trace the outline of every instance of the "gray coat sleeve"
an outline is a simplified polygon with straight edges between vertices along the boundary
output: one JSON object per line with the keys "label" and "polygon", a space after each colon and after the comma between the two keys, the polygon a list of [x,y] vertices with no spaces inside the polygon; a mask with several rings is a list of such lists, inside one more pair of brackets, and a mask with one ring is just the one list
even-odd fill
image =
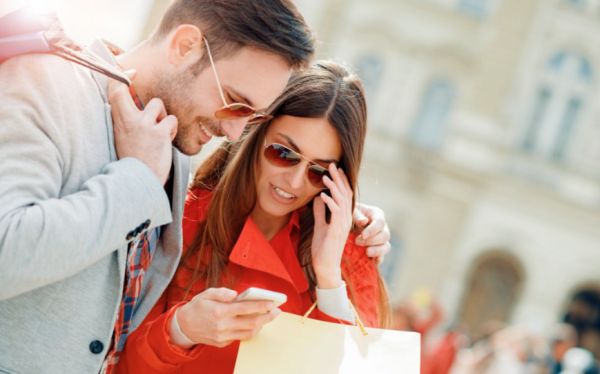
{"label": "gray coat sleeve", "polygon": [[64,183],[74,171],[66,167],[76,156],[72,154],[73,134],[85,134],[84,126],[105,126],[105,124],[85,123],[85,108],[81,108],[81,92],[70,90],[56,76],[70,76],[74,79],[83,79],[81,73],[73,75],[74,67],[70,64],[56,61],[50,56],[34,64],[35,58],[27,59],[14,63],[10,60],[0,67],[0,300],[7,299],[76,274],[126,244],[127,233],[149,218],[153,227],[168,223],[172,220],[170,204],[163,187],[148,167],[139,161],[131,158],[107,163],[98,173],[82,181],[75,191],[64,194]]}

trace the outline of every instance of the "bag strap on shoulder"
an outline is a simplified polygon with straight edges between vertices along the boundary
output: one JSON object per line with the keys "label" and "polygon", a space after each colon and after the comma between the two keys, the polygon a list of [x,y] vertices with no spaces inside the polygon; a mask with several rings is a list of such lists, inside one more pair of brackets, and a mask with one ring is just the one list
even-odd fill
{"label": "bag strap on shoulder", "polygon": [[[0,18],[0,63],[12,57],[30,53],[45,53],[54,54],[90,69],[122,82],[129,86],[131,83],[128,77],[115,67],[109,64],[88,50],[84,49],[66,35],[56,13],[36,14],[29,6],[7,14]],[[110,44],[109,48],[114,49],[114,45]]]}

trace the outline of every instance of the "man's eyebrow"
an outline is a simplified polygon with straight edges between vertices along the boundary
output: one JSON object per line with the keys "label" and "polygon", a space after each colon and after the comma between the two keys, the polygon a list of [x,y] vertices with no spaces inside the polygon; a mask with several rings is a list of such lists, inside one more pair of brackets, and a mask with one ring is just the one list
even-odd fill
{"label": "man's eyebrow", "polygon": [[[282,133],[277,132],[279,133],[276,134],[284,138],[290,145],[293,149],[295,151],[304,156],[302,152],[295,142],[288,136]],[[338,163],[338,160],[332,159],[315,159],[311,161],[317,161],[327,163],[327,164],[332,163]]]}
{"label": "man's eyebrow", "polygon": [[242,103],[244,103],[255,108],[256,108],[255,104],[249,99],[245,96],[237,91],[231,87],[227,87],[226,89],[230,91],[233,95],[234,96],[242,101]]}

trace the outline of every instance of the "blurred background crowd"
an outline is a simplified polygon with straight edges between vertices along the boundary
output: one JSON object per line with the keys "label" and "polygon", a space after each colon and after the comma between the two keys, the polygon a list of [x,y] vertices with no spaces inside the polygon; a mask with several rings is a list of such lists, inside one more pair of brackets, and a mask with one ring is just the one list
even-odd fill
{"label": "blurred background crowd", "polygon": [[[423,373],[596,373],[600,356],[600,45],[600,0],[295,0],[320,40],[317,57],[340,60],[355,68],[365,83],[369,102],[370,127],[361,179],[361,200],[384,208],[392,231],[394,249],[381,265],[394,307],[394,327],[423,333]],[[39,1],[40,5],[55,7],[69,34],[83,42],[99,35],[127,49],[154,28],[169,0]]]}

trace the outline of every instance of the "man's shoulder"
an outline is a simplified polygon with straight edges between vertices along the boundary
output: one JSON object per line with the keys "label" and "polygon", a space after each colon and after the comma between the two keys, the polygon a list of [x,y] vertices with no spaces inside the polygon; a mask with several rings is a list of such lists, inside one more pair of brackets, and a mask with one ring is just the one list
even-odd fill
{"label": "man's shoulder", "polygon": [[[72,120],[94,116],[90,113],[103,113],[101,90],[90,70],[75,63],[58,56],[49,54],[29,54],[12,58],[0,64],[0,100],[5,104],[5,108],[17,113],[21,113],[17,109],[29,110],[33,108],[45,121],[49,120],[53,121]],[[45,126],[41,122],[37,125]]]}
{"label": "man's shoulder", "polygon": [[26,55],[17,56],[7,60],[0,64],[0,81],[2,86],[12,88],[35,88],[36,91],[49,89],[62,91],[66,89],[76,89],[77,86],[85,87],[90,85],[93,81],[91,75],[87,69],[73,62],[67,60],[59,56],[50,54],[24,54]]}
{"label": "man's shoulder", "polygon": [[7,72],[30,70],[33,73],[47,71],[47,70],[56,71],[66,71],[73,70],[72,66],[74,63],[54,54],[40,53],[33,53],[31,54],[25,54],[13,57],[5,61],[0,64],[0,73],[6,75]]}

